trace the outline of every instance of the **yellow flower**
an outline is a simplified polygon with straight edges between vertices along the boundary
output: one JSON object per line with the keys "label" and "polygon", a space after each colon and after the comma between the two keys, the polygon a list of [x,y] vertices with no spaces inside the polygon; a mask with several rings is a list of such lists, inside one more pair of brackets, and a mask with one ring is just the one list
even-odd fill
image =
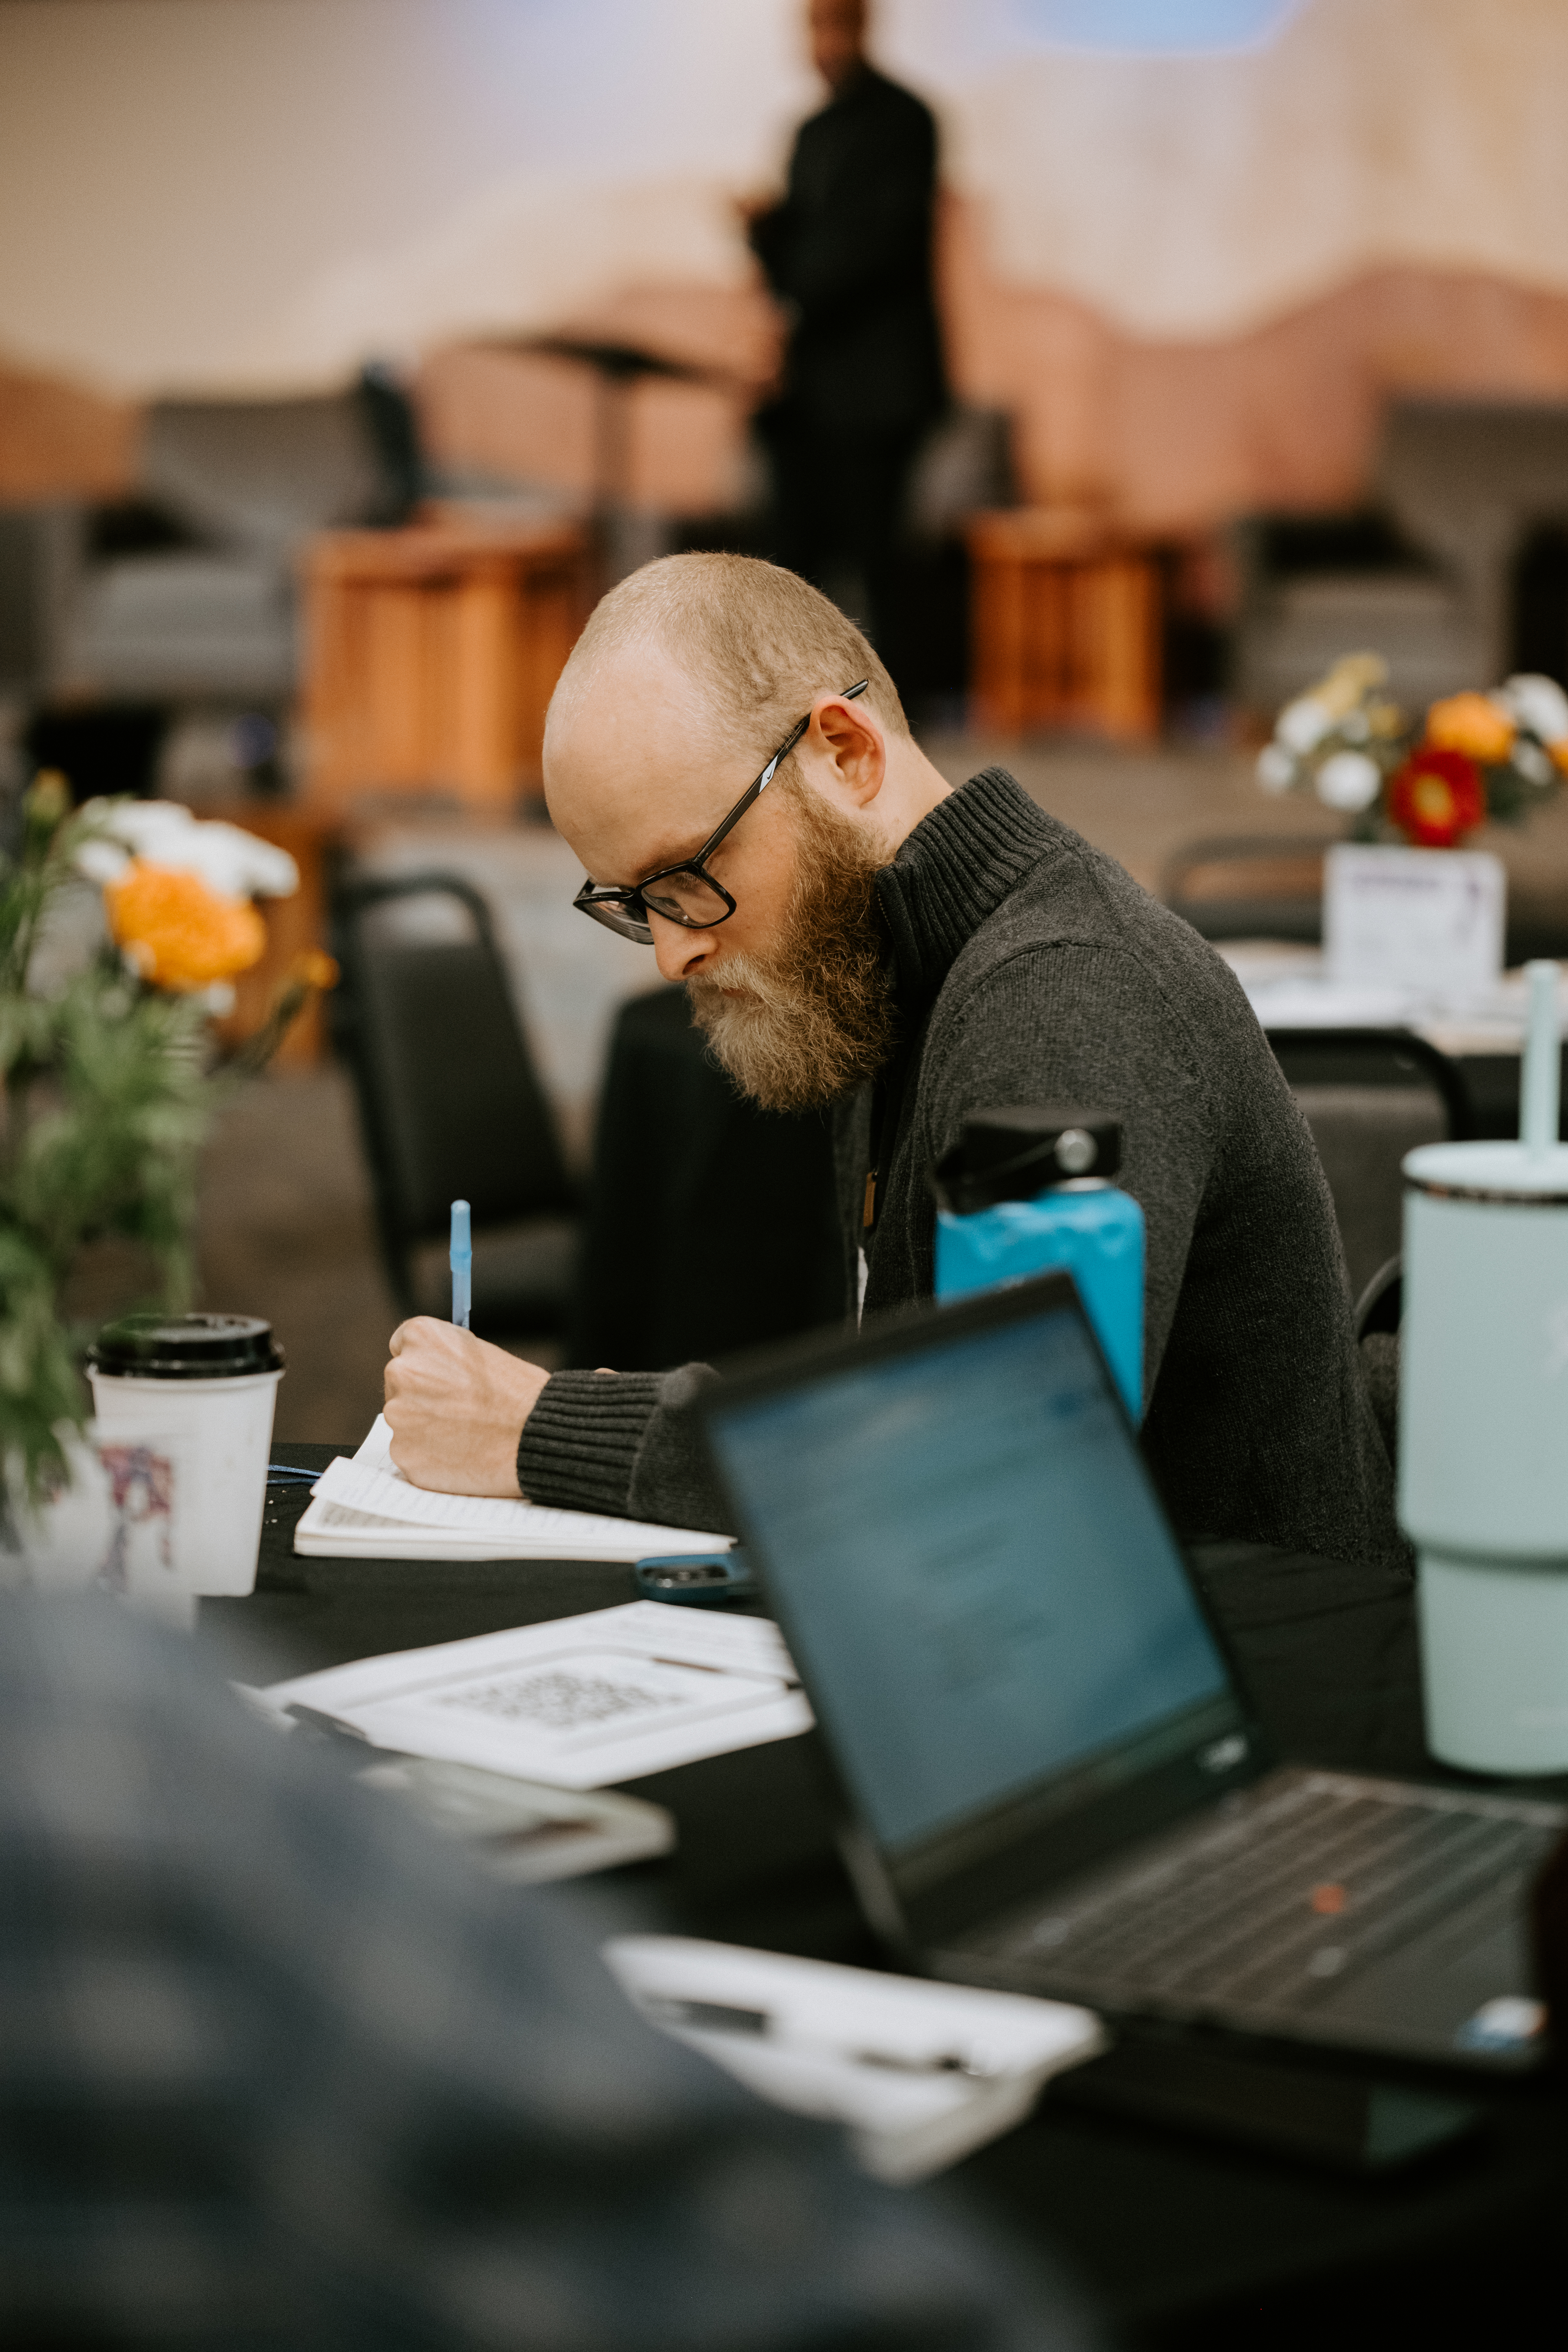
{"label": "yellow flower", "polygon": [[1338,720],[1348,715],[1372,689],[1384,683],[1388,674],[1386,662],[1379,656],[1369,652],[1342,656],[1321,683],[1311,690],[1313,697]]}
{"label": "yellow flower", "polygon": [[1497,764],[1509,759],[1517,731],[1512,719],[1488,696],[1471,690],[1435,702],[1427,712],[1426,740],[1437,748],[1455,751],[1483,763]]}
{"label": "yellow flower", "polygon": [[120,877],[105,886],[104,896],[112,936],[146,982],[178,993],[200,991],[251,967],[265,952],[267,935],[264,921],[252,904],[215,892],[196,873],[134,858]]}

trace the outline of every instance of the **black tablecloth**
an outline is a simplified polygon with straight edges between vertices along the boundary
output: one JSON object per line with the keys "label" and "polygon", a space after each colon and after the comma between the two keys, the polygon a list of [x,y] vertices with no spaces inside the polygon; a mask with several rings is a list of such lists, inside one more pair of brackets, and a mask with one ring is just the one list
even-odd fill
{"label": "black tablecloth", "polygon": [[[1499,2092],[1479,2137],[1388,2181],[1362,2181],[1045,2103],[1032,2121],[960,2167],[956,2176],[1027,2236],[1046,2238],[1074,2265],[1114,2321],[1139,2341],[1173,2347],[1400,2341],[1425,2327],[1441,2343],[1469,2320],[1494,2327],[1550,2270],[1568,2195],[1568,2114],[1550,2086]],[[1285,1754],[1317,1763],[1433,1777],[1424,1746],[1413,1605],[1407,1588],[1380,1571],[1243,1544],[1205,1549],[1195,1563],[1264,1720]],[[632,1786],[676,1816],[680,1843],[672,1858],[616,1874],[653,1926],[856,1963],[877,1959],[834,1852],[812,1735],[652,1776]],[[247,1675],[279,1675],[622,1603],[637,1597],[629,1567],[600,1563],[505,1562],[469,1565],[300,1559],[289,1547],[304,1488],[269,1489],[257,1594],[246,1601],[204,1602],[201,1627],[239,1644]],[[289,1446],[288,1459],[316,1467],[342,1448]],[[1557,2341],[1560,2310],[1542,2341]]]}

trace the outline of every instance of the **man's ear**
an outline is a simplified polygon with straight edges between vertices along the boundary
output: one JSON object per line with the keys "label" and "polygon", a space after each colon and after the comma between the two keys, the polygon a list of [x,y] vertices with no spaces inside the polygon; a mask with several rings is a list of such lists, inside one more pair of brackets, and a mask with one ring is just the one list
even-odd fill
{"label": "man's ear", "polygon": [[820,741],[832,764],[837,784],[856,807],[865,808],[874,803],[883,785],[887,766],[886,740],[879,720],[858,700],[829,695],[813,706],[811,734]]}

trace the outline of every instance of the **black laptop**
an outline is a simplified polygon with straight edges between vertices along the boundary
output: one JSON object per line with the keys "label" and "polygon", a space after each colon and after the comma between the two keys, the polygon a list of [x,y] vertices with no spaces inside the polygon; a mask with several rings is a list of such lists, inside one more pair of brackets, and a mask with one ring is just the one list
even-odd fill
{"label": "black laptop", "polygon": [[1278,1764],[1239,1685],[1163,1513],[1069,1278],[1058,1275],[986,1297],[893,1318],[857,1338],[805,1342],[710,1389],[701,1403],[708,1441],[818,1719],[845,1800],[845,1852],[867,1915],[905,1958],[950,1979],[1067,1998],[1166,2035],[1203,2031],[1520,2072],[1542,2053],[1522,1925],[1526,1888],[1568,1816],[1545,1801]]}

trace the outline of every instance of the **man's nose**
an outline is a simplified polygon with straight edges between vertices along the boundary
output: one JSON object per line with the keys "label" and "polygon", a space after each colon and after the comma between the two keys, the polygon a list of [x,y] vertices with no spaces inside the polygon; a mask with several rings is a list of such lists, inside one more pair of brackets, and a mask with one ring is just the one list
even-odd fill
{"label": "man's nose", "polygon": [[671,922],[649,908],[648,917],[659,974],[668,982],[682,982],[700,971],[717,947],[712,930],[695,931]]}

